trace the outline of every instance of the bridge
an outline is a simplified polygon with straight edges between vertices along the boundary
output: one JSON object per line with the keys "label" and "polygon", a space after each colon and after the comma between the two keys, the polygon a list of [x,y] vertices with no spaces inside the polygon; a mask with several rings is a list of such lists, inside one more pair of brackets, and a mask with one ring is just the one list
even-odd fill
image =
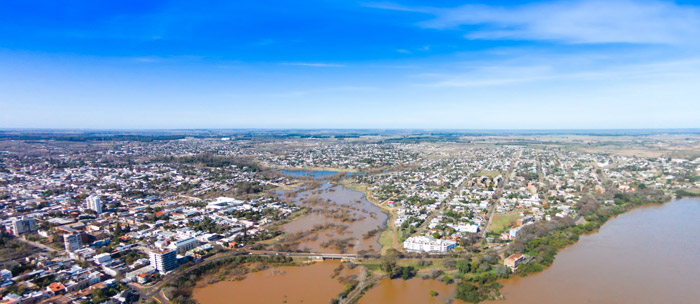
{"label": "bridge", "polygon": [[277,256],[300,257],[304,257],[321,260],[352,260],[358,258],[358,254],[346,254],[324,253],[309,253],[289,252],[263,251],[250,250],[246,252],[250,255],[265,256]]}

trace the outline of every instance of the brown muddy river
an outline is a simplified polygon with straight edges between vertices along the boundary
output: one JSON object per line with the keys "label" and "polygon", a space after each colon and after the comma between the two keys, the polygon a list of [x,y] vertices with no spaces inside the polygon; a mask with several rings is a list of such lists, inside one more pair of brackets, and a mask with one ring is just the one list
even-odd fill
{"label": "brown muddy river", "polygon": [[[339,265],[340,261],[326,261],[307,266],[284,266],[247,274],[245,279],[240,281],[222,281],[203,287],[194,289],[193,298],[200,304],[219,304],[242,303],[250,304],[261,303],[286,303],[327,304],[343,290],[344,286],[336,279],[331,278],[335,268]],[[352,270],[345,268],[339,276],[345,276],[358,273],[359,267]]]}
{"label": "brown muddy river", "polygon": [[[456,294],[456,284],[452,284],[448,285],[442,282],[434,280],[424,280],[420,278],[414,278],[409,280],[397,279],[391,280],[386,278],[381,280],[356,303],[361,304],[390,303],[403,304],[412,303],[423,304],[462,303],[464,303],[458,300],[452,300]],[[436,291],[438,296],[431,296],[429,291]]]}
{"label": "brown muddy river", "polygon": [[[541,273],[524,278],[516,278],[505,281],[502,292],[506,297],[506,301],[495,301],[490,304],[572,303],[700,303],[700,234],[700,199],[683,199],[662,205],[638,208],[609,221],[597,233],[581,237],[579,242],[561,251],[550,268]],[[324,262],[304,267],[280,267],[281,272],[271,269],[248,274],[246,280],[221,282],[202,288],[195,288],[194,297],[201,304],[246,303],[327,303],[344,289],[341,283],[329,277],[339,262]],[[437,281],[416,278],[409,280],[381,280],[360,299],[360,304],[385,303],[446,303],[456,294],[456,284],[447,285]],[[437,297],[430,297],[431,289],[439,293]]]}
{"label": "brown muddy river", "polygon": [[284,225],[285,239],[297,249],[321,253],[356,253],[363,250],[373,250],[378,251],[382,248],[378,242],[379,236],[385,227],[388,216],[378,207],[366,200],[363,193],[340,186],[325,184],[319,188],[295,193],[287,192],[282,195],[296,204],[312,209],[308,215]]}
{"label": "brown muddy river", "polygon": [[602,227],[598,233],[581,237],[579,242],[561,251],[550,268],[541,273],[525,278],[516,278],[505,281],[502,291],[507,300],[490,302],[494,304],[567,303],[700,303],[700,198],[686,198],[662,205],[638,208],[611,220]]}

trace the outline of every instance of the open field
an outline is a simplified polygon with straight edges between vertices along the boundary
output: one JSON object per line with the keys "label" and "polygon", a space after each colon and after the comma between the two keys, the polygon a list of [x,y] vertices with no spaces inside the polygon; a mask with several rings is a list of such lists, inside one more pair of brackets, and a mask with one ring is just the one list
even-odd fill
{"label": "open field", "polygon": [[484,176],[492,178],[494,178],[500,174],[501,173],[497,171],[481,170],[475,175],[480,176]]}
{"label": "open field", "polygon": [[510,228],[514,222],[518,219],[518,215],[514,214],[508,215],[498,215],[494,216],[492,223],[489,227],[489,232],[501,233]]}

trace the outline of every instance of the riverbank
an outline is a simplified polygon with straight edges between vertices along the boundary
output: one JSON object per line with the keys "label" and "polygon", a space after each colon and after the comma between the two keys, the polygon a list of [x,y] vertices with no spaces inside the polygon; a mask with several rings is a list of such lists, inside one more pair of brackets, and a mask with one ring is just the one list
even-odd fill
{"label": "riverbank", "polygon": [[364,194],[365,199],[381,209],[388,217],[385,228],[380,235],[379,240],[380,245],[382,246],[381,253],[384,254],[388,249],[393,248],[398,250],[402,249],[399,240],[398,229],[394,224],[395,219],[397,218],[397,214],[390,208],[382,202],[377,201],[372,195],[372,194],[366,186],[353,183],[347,179],[341,181],[340,185],[352,190],[360,192]]}
{"label": "riverbank", "polygon": [[524,278],[516,276],[499,282],[505,286],[501,289],[506,301],[495,301],[488,304],[500,304],[539,303],[543,304],[566,303],[580,304],[591,303],[697,303],[700,292],[695,286],[700,279],[700,236],[691,232],[700,230],[700,198],[681,198],[662,204],[649,204],[635,208],[610,220],[595,233],[582,236],[578,242],[561,250],[552,266],[545,271]]}
{"label": "riverbank", "polygon": [[[525,254],[532,259],[529,263],[521,265],[518,273],[512,274],[502,265],[502,261],[491,250],[471,255],[466,255],[467,259],[459,259],[449,272],[449,276],[459,281],[454,296],[458,299],[469,302],[476,302],[502,298],[501,293],[503,279],[524,276],[541,272],[552,265],[558,253],[568,247],[578,242],[580,236],[593,234],[598,231],[605,223],[621,214],[625,214],[641,206],[656,205],[662,205],[668,201],[669,197],[661,192],[649,191],[633,194],[622,194],[615,197],[614,203],[601,205],[591,213],[584,216],[587,224],[575,225],[572,219],[563,219],[546,222],[541,222],[524,229],[508,253],[517,252]],[[368,201],[391,215],[391,211],[384,205],[373,200],[367,189],[362,189],[346,182],[341,185],[355,191],[364,193],[364,198]],[[395,238],[391,240],[392,246],[385,246],[387,240],[382,238],[387,231],[395,234],[390,227],[391,223],[387,223],[386,227],[380,236],[380,242],[383,246],[382,253],[394,246]],[[376,265],[367,265],[370,270],[378,271]],[[433,265],[438,268],[448,270],[442,265]]]}
{"label": "riverbank", "polygon": [[465,301],[474,303],[501,298],[501,280],[516,275],[523,277],[543,271],[552,265],[558,252],[563,249],[577,242],[580,236],[598,231],[602,225],[616,216],[627,212],[638,206],[663,204],[671,201],[671,197],[660,191],[647,190],[633,193],[617,194],[613,204],[603,204],[589,214],[583,216],[587,222],[582,225],[575,225],[572,219],[562,219],[545,222],[540,222],[521,229],[517,238],[508,248],[505,256],[515,253],[522,253],[528,258],[528,262],[519,266],[516,274],[504,270],[499,263],[478,263],[474,265],[473,257],[471,266],[460,271],[464,279],[459,283],[457,298]]}

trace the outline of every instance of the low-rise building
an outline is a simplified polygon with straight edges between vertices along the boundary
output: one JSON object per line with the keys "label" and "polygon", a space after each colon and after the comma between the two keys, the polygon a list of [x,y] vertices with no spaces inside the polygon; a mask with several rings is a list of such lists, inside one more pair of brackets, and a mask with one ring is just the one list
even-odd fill
{"label": "low-rise building", "polygon": [[413,236],[404,241],[403,245],[405,250],[409,251],[418,252],[446,252],[455,248],[456,246],[456,241],[438,239],[428,236]]}
{"label": "low-rise building", "polygon": [[508,267],[512,270],[516,270],[519,264],[523,262],[525,260],[525,256],[522,254],[512,254],[504,260],[504,265]]}
{"label": "low-rise building", "polygon": [[112,260],[111,255],[110,253],[101,253],[103,254],[99,254],[93,257],[93,261],[97,264],[102,264],[108,262]]}

